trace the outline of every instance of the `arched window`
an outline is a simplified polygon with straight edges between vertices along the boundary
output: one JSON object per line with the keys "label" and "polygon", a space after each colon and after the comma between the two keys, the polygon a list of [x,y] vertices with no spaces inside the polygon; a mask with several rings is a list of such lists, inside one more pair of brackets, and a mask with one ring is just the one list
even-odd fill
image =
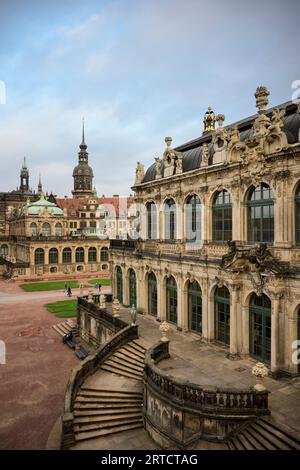
{"label": "arched window", "polygon": [[166,317],[169,322],[177,324],[177,287],[176,282],[173,276],[170,276],[166,281]]}
{"label": "arched window", "polygon": [[213,241],[222,242],[228,241],[232,239],[232,207],[231,196],[229,192],[225,190],[223,190],[217,194],[214,200],[212,212],[212,217]]}
{"label": "arched window", "polygon": [[109,258],[109,252],[107,247],[103,247],[102,249],[101,247],[100,254],[100,258],[102,262],[107,262]]}
{"label": "arched window", "polygon": [[58,262],[58,250],[55,248],[51,248],[49,251],[49,264],[57,264]]}
{"label": "arched window", "polygon": [[253,357],[265,362],[270,363],[271,357],[271,301],[265,294],[258,296],[254,293],[253,293],[250,300],[250,326],[249,330],[250,334],[250,353]]}
{"label": "arched window", "polygon": [[137,304],[136,283],[136,275],[134,270],[133,269],[129,269],[128,277],[129,279],[129,303],[131,308],[134,305],[136,308]]}
{"label": "arched window", "polygon": [[188,197],[186,201],[185,208],[185,222],[186,240],[190,242],[199,241],[202,239],[201,232],[201,202],[198,196],[194,194]]}
{"label": "arched window", "polygon": [[124,303],[123,302],[123,279],[122,270],[120,266],[117,266],[116,269],[116,278],[117,296],[120,304]]}
{"label": "arched window", "polygon": [[224,287],[216,289],[215,294],[215,339],[220,342],[226,345],[230,345],[230,294],[228,289],[224,285]]}
{"label": "arched window", "polygon": [[297,245],[300,245],[300,184],[298,184],[298,186],[295,198],[295,240]]}
{"label": "arched window", "polygon": [[72,261],[72,253],[71,248],[64,248],[62,252],[62,262],[65,264],[70,264]]}
{"label": "arched window", "polygon": [[157,282],[155,274],[151,272],[148,277],[148,313],[152,315],[157,316]]}
{"label": "arched window", "polygon": [[202,296],[201,289],[197,281],[189,282],[188,287],[188,313],[189,329],[198,333],[202,333]]}
{"label": "arched window", "polygon": [[57,223],[55,226],[55,235],[61,237],[62,235],[62,225],[61,223]]}
{"label": "arched window", "polygon": [[97,260],[97,251],[95,247],[90,247],[88,251],[88,261],[91,262],[96,262]]}
{"label": "arched window", "polygon": [[148,202],[146,206],[147,214],[147,238],[150,240],[155,240],[157,237],[157,217],[156,206],[154,202],[152,201],[153,202]]}
{"label": "arched window", "polygon": [[35,256],[35,265],[42,265],[46,264],[44,263],[45,259],[44,250],[45,249],[39,248],[37,249],[36,249],[34,254]]}
{"label": "arched window", "polygon": [[6,257],[8,254],[8,245],[6,244],[2,244],[0,248],[0,255],[4,257]]}
{"label": "arched window", "polygon": [[37,236],[37,224],[35,223],[31,223],[30,226],[30,230],[31,236]]}
{"label": "arched window", "polygon": [[177,217],[176,204],[174,200],[173,199],[169,199],[165,201],[164,208],[164,227],[165,231],[164,236],[166,240],[175,240],[177,237]]}
{"label": "arched window", "polygon": [[84,262],[84,248],[82,247],[78,247],[75,252],[75,258],[76,262]]}
{"label": "arched window", "polygon": [[42,235],[46,237],[52,236],[51,235],[51,227],[49,223],[45,222],[44,224],[43,222],[42,229]]}
{"label": "arched window", "polygon": [[272,243],[274,240],[274,206],[273,193],[270,187],[263,182],[260,186],[251,188],[248,195],[248,242],[263,242]]}

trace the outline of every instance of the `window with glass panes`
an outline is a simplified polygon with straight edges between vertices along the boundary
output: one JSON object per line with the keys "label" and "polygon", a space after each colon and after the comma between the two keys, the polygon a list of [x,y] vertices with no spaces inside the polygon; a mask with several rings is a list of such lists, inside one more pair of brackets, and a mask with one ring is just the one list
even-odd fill
{"label": "window with glass panes", "polygon": [[44,263],[44,250],[41,248],[39,248],[35,250],[35,264],[38,265],[43,265]]}
{"label": "window with glass panes", "polygon": [[232,239],[232,209],[231,196],[229,192],[224,190],[217,194],[213,204],[212,213],[213,241],[222,242],[228,241]]}
{"label": "window with glass panes", "polygon": [[107,247],[103,247],[102,249],[101,247],[100,253],[100,257],[102,262],[108,261],[108,249]]}
{"label": "window with glass panes", "polygon": [[150,273],[148,277],[148,313],[155,316],[157,315],[157,282],[156,277],[154,273]]}
{"label": "window with glass panes", "polygon": [[147,238],[151,240],[151,239],[155,239],[157,238],[156,231],[157,231],[156,226],[156,206],[154,202],[149,202],[146,207],[147,213]]}
{"label": "window with glass panes", "polygon": [[176,205],[174,200],[170,199],[165,202],[164,207],[165,232],[165,239],[168,240],[175,240],[177,235],[176,224],[177,224],[176,209]]}
{"label": "window with glass panes", "polygon": [[166,313],[167,321],[177,324],[177,287],[175,279],[172,276],[166,279]]}
{"label": "window with glass panes", "polygon": [[185,211],[186,238],[186,240],[190,241],[201,240],[201,201],[197,195],[192,195],[186,200]]}
{"label": "window with glass panes", "polygon": [[295,198],[295,240],[297,245],[300,245],[300,184],[299,184],[297,192]]}
{"label": "window with glass panes", "polygon": [[215,296],[215,337],[216,341],[220,342],[226,345],[230,345],[230,294],[227,288],[224,285],[224,287],[216,289]]}
{"label": "window with glass panes", "polygon": [[75,258],[76,262],[84,262],[84,248],[80,247],[76,249],[75,254]]}
{"label": "window with glass panes", "polygon": [[249,193],[248,202],[248,242],[261,242],[272,243],[274,240],[274,206],[273,193],[270,187],[264,183],[259,186],[251,189]]}
{"label": "window with glass panes", "polygon": [[71,263],[72,253],[70,248],[64,248],[62,254],[62,261],[64,264],[68,264]]}
{"label": "window with glass panes", "polygon": [[201,289],[197,281],[192,282],[194,283],[189,283],[188,288],[188,309],[189,329],[198,333],[202,333],[202,300]]}
{"label": "window with glass panes", "polygon": [[51,248],[49,251],[49,264],[57,264],[58,262],[58,250],[55,248]]}
{"label": "window with glass panes", "polygon": [[42,235],[45,236],[50,236],[51,234],[51,227],[49,223],[44,223],[42,226]]}
{"label": "window with glass panes", "polygon": [[97,258],[97,251],[95,247],[90,247],[88,251],[88,261],[91,262],[96,262]]}
{"label": "window with glass panes", "polygon": [[250,352],[251,356],[264,362],[270,363],[271,359],[271,300],[264,294],[260,296],[253,294],[250,300],[250,326],[249,330],[250,336]]}

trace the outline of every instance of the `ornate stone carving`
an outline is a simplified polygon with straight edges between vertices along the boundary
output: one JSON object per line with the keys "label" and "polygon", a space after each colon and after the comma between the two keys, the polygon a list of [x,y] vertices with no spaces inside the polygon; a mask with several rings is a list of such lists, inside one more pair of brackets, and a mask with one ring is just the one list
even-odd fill
{"label": "ornate stone carving", "polygon": [[212,137],[212,142],[214,151],[213,160],[213,164],[222,163],[226,163],[227,159],[227,152],[226,152],[228,144],[229,139],[228,137],[227,130],[222,127],[225,117],[223,114],[219,114],[216,119],[219,126],[214,133]]}
{"label": "ornate stone carving", "polygon": [[284,126],[284,122],[283,119],[285,115],[285,109],[274,108],[272,115],[271,122],[268,128],[268,133],[265,140],[264,145],[264,149],[266,154],[270,154],[272,153],[279,152],[286,147],[287,147],[288,143],[286,135],[283,130]]}
{"label": "ornate stone carving", "polygon": [[139,162],[137,162],[136,171],[135,184],[140,184],[143,180],[145,174],[144,165]]}
{"label": "ornate stone carving", "polygon": [[244,152],[246,148],[246,147],[245,143],[240,141],[240,135],[237,124],[236,126],[235,124],[230,130],[228,138],[229,138],[227,155],[228,163],[231,163],[239,161]]}
{"label": "ornate stone carving", "polygon": [[160,179],[162,177],[161,172],[161,168],[162,162],[160,158],[159,157],[155,157],[155,162],[156,162],[155,166],[156,172],[155,179]]}
{"label": "ornate stone carving", "polygon": [[208,143],[203,143],[202,148],[201,166],[201,167],[205,167],[208,166],[209,160],[209,154]]}
{"label": "ornate stone carving", "polygon": [[215,115],[211,107],[209,105],[208,109],[205,114],[203,122],[204,124],[204,129],[203,133],[214,131],[215,127],[215,124],[216,120]]}
{"label": "ornate stone carving", "polygon": [[172,176],[176,171],[176,174],[182,173],[182,160],[183,154],[180,152],[175,151],[171,146],[172,142],[172,138],[170,137],[166,137],[165,140],[167,147],[163,154],[164,170],[164,177]]}
{"label": "ornate stone carving", "polygon": [[162,334],[160,341],[167,342],[169,341],[168,337],[168,333],[170,329],[170,328],[169,324],[165,321],[161,323],[160,327],[159,327]]}

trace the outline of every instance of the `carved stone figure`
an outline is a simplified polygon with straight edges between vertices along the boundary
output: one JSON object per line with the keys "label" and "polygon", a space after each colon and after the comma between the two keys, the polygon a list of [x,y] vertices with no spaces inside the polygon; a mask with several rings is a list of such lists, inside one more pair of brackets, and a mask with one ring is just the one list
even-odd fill
{"label": "carved stone figure", "polygon": [[135,184],[140,184],[143,180],[145,173],[144,169],[144,165],[139,162],[137,162],[136,171]]}
{"label": "carved stone figure", "polygon": [[280,151],[288,145],[287,137],[283,130],[284,126],[284,122],[283,119],[285,115],[285,109],[274,108],[272,115],[271,122],[268,128],[268,133],[266,137],[265,146],[264,144],[265,153],[269,154]]}
{"label": "carved stone figure", "polygon": [[203,167],[208,166],[209,160],[209,154],[208,143],[203,143],[202,148],[202,152],[201,167]]}
{"label": "carved stone figure", "polygon": [[222,163],[226,163],[227,159],[227,152],[226,152],[229,139],[228,136],[227,130],[222,127],[225,117],[223,114],[219,114],[216,118],[219,126],[214,133],[212,137],[212,142],[214,151],[213,160],[213,164]]}
{"label": "carved stone figure", "polygon": [[166,137],[165,140],[167,147],[163,154],[164,170],[164,177],[166,177],[171,176],[175,174],[182,173],[182,158],[183,156],[181,152],[178,152],[174,150],[171,146],[172,142],[172,138],[170,137]]}
{"label": "carved stone figure", "polygon": [[229,133],[229,140],[228,144],[227,157],[228,163],[230,163],[238,161],[243,158],[243,152],[244,152],[246,148],[246,144],[245,143],[240,141],[240,135],[237,124],[236,126],[235,124],[231,129]]}
{"label": "carved stone figure", "polygon": [[159,157],[155,157],[155,161],[156,163],[155,167],[156,171],[156,175],[155,177],[156,179],[160,179],[162,177],[161,172],[161,168],[162,162]]}

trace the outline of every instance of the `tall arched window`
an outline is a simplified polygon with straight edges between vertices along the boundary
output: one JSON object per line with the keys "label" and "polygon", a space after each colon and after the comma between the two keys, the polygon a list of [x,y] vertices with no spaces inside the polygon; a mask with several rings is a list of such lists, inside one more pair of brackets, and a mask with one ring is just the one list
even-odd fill
{"label": "tall arched window", "polygon": [[166,317],[169,322],[177,324],[177,285],[175,280],[173,276],[170,276],[166,281]]}
{"label": "tall arched window", "polygon": [[232,207],[231,196],[229,192],[225,190],[223,190],[217,194],[214,200],[212,212],[212,217],[213,241],[222,242],[228,241],[232,239]]}
{"label": "tall arched window", "polygon": [[201,289],[197,281],[189,282],[188,287],[188,313],[189,329],[198,333],[202,333],[202,296]]}
{"label": "tall arched window", "polygon": [[84,248],[82,247],[78,247],[75,252],[75,258],[76,262],[84,262]]}
{"label": "tall arched window", "polygon": [[117,266],[116,269],[116,278],[117,296],[120,304],[124,303],[123,302],[123,281],[122,270],[120,266]]}
{"label": "tall arched window", "polygon": [[185,222],[186,240],[190,242],[195,241],[200,241],[202,237],[201,230],[201,202],[198,196],[194,194],[188,197],[186,201],[185,208]]}
{"label": "tall arched window", "polygon": [[271,301],[265,294],[258,296],[254,293],[253,293],[250,300],[250,326],[249,330],[250,334],[250,354],[254,357],[264,362],[270,363],[271,357]]}
{"label": "tall arched window", "polygon": [[136,283],[136,275],[134,270],[133,269],[129,269],[128,277],[129,281],[129,303],[131,308],[134,304],[135,308],[137,306],[137,302]]}
{"label": "tall arched window", "polygon": [[88,261],[91,262],[96,262],[97,260],[97,251],[95,247],[90,247],[88,251]]}
{"label": "tall arched window", "polygon": [[224,287],[216,289],[215,294],[215,339],[220,342],[226,345],[230,345],[230,294],[228,289],[224,285]]}
{"label": "tall arched window", "polygon": [[175,240],[177,237],[177,213],[176,204],[174,200],[173,199],[169,199],[165,201],[164,208],[164,235],[166,240]]}
{"label": "tall arched window", "polygon": [[147,203],[146,207],[147,215],[147,238],[151,240],[153,240],[157,238],[157,216],[156,207],[155,203],[152,201]]}
{"label": "tall arched window", "polygon": [[107,247],[103,247],[102,249],[101,247],[100,254],[100,258],[102,262],[107,262],[109,258],[109,252]]}
{"label": "tall arched window", "polygon": [[49,251],[49,264],[57,264],[58,262],[58,250],[55,248],[51,248]]}
{"label": "tall arched window", "polygon": [[72,253],[71,248],[64,248],[62,252],[62,262],[65,264],[70,264],[72,261]]}
{"label": "tall arched window", "polygon": [[46,264],[44,263],[45,259],[44,250],[45,249],[39,248],[37,249],[36,249],[34,254],[35,258],[35,265],[42,265]]}
{"label": "tall arched window", "polygon": [[55,226],[55,235],[60,237],[61,235],[62,237],[62,225],[61,223],[57,223]]}
{"label": "tall arched window", "polygon": [[273,193],[270,187],[263,182],[260,186],[251,188],[248,195],[248,242],[263,242],[272,243],[274,240],[274,206]]}
{"label": "tall arched window", "polygon": [[295,240],[297,245],[300,245],[300,184],[298,184],[298,186],[295,197]]}
{"label": "tall arched window", "polygon": [[30,230],[31,236],[37,236],[37,224],[35,223],[31,223],[30,226]]}
{"label": "tall arched window", "polygon": [[2,244],[0,248],[0,255],[4,257],[6,257],[8,254],[8,245],[6,244]]}
{"label": "tall arched window", "polygon": [[51,236],[51,227],[49,223],[45,222],[44,224],[43,222],[42,229],[42,235],[47,237]]}
{"label": "tall arched window", "polygon": [[157,316],[157,282],[155,274],[151,272],[148,277],[148,313],[152,315]]}

